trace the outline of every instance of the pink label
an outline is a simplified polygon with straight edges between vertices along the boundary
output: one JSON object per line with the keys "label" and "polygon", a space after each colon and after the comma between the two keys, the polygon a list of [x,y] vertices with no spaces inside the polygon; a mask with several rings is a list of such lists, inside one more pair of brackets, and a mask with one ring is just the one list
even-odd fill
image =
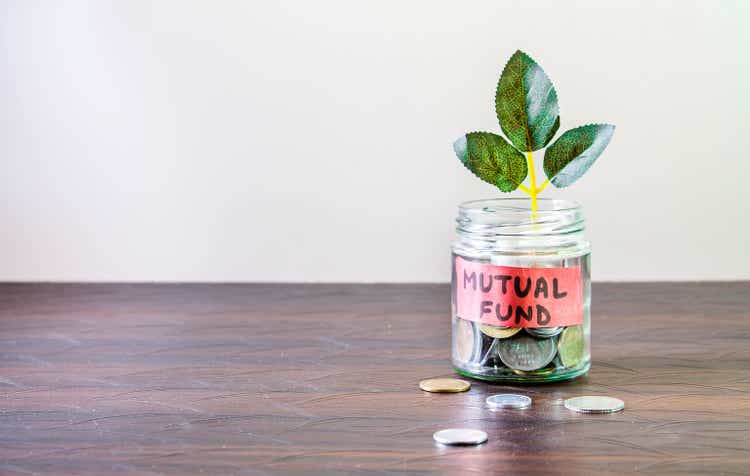
{"label": "pink label", "polygon": [[500,266],[471,262],[456,256],[456,304],[458,316],[463,319],[503,327],[523,327],[527,328],[568,326],[582,324],[583,320],[583,293],[580,266],[560,268],[527,268]]}

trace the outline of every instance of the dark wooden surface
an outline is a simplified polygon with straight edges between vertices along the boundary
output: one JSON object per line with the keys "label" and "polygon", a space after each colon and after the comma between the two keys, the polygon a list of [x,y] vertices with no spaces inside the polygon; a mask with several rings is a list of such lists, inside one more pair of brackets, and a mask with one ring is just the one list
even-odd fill
{"label": "dark wooden surface", "polygon": [[[449,287],[439,285],[0,285],[0,474],[329,474],[598,474],[636,472],[647,474],[750,474],[750,283],[714,284],[608,284],[594,285],[593,326],[593,368],[589,375],[572,383],[529,387],[494,386],[478,382],[465,394],[427,394],[416,388],[420,378],[452,375],[449,360]],[[563,398],[586,394],[604,394],[623,398],[627,410],[613,415],[579,415],[560,406]],[[489,432],[489,443],[478,447],[450,448],[435,445],[431,433],[445,427],[475,427]],[[482,404],[487,395],[512,390],[534,397],[533,409],[492,413]]]}

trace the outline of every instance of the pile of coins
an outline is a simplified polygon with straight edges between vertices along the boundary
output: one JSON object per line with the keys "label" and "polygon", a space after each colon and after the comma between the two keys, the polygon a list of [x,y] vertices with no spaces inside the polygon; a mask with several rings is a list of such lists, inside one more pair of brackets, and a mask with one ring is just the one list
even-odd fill
{"label": "pile of coins", "polygon": [[581,365],[585,358],[585,342],[583,326],[528,328],[499,327],[477,323],[456,317],[455,321],[454,338],[454,358],[460,367],[469,371],[492,369],[496,374],[511,373],[521,376],[546,376],[569,369],[573,369]]}

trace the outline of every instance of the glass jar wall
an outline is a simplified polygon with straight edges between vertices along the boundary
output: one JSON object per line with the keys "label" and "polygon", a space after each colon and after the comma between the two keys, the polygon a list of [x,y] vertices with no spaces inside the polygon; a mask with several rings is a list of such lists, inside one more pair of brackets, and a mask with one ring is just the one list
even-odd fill
{"label": "glass jar wall", "polygon": [[590,366],[590,244],[583,238],[584,219],[579,205],[574,202],[552,199],[538,199],[538,211],[532,212],[530,199],[509,198],[466,202],[460,206],[457,221],[457,238],[452,247],[452,362],[456,371],[463,375],[484,380],[532,383],[572,379],[586,373]]}

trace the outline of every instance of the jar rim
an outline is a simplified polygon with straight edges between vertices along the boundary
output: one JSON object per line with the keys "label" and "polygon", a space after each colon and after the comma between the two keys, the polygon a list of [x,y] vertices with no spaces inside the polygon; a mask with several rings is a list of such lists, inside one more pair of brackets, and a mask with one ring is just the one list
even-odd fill
{"label": "jar rim", "polygon": [[[462,213],[475,214],[483,214],[498,213],[507,214],[511,213],[526,214],[532,213],[530,197],[505,197],[501,198],[495,198],[472,200],[460,203],[458,207]],[[553,198],[537,198],[537,203],[538,209],[536,214],[553,214],[559,212],[566,212],[581,211],[581,205],[578,201],[572,200]]]}
{"label": "jar rim", "polygon": [[543,240],[559,238],[567,242],[581,241],[585,222],[581,206],[577,201],[552,198],[537,198],[537,211],[532,211],[530,198],[510,197],[468,201],[460,204],[458,216],[456,220],[456,230],[460,236],[491,242],[491,246],[499,246],[496,242],[505,241],[507,246],[507,238]]}

